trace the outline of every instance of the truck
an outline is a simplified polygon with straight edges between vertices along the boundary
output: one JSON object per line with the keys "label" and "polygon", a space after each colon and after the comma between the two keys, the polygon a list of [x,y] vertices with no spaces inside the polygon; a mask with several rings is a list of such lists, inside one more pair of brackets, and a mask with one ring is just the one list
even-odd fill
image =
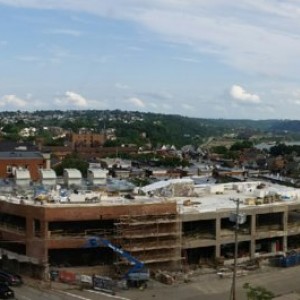
{"label": "truck", "polygon": [[149,270],[145,267],[144,263],[140,261],[134,257],[128,252],[120,247],[113,245],[109,240],[96,236],[98,237],[92,237],[88,238],[86,247],[98,247],[105,246],[111,249],[117,254],[128,261],[131,265],[130,269],[123,275],[123,279],[125,279],[127,283],[127,286],[146,287],[149,280],[150,276]]}

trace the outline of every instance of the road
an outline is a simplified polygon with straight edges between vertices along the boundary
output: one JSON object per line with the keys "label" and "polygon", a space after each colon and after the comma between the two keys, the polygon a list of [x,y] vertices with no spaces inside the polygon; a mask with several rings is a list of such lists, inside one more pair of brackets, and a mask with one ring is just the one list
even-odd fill
{"label": "road", "polygon": [[[82,291],[75,287],[67,287],[60,289],[54,286],[51,290],[47,289],[35,288],[25,285],[21,287],[13,288],[16,294],[17,300],[57,300],[61,299],[66,300],[111,300],[115,299],[122,300],[166,300],[170,299],[175,300],[196,300],[200,299],[215,300],[220,300],[229,299],[229,293],[231,285],[231,278],[220,279],[216,274],[209,274],[193,277],[191,282],[169,286],[154,282],[145,290],[131,289],[127,291],[119,291],[116,296],[108,295],[94,291]],[[300,294],[300,266],[285,269],[273,268],[269,268],[237,278],[237,300],[246,300],[245,290],[241,287],[247,282],[254,286],[262,286],[271,291],[276,295],[282,295],[292,292],[296,292]],[[299,295],[292,299],[299,300]]]}
{"label": "road", "polygon": [[113,299],[120,300],[131,300],[119,295],[114,296],[107,294],[91,290],[89,291],[82,291],[77,288],[79,287],[67,287],[63,289],[59,289],[52,287],[51,289],[47,288],[42,288],[29,286],[25,284],[20,287],[12,287],[15,293],[15,298],[18,300],[61,300],[59,299],[68,300],[115,300]]}

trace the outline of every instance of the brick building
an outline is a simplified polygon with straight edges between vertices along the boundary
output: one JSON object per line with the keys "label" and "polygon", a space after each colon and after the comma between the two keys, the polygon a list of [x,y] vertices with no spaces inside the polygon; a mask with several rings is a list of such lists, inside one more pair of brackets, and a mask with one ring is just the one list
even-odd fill
{"label": "brick building", "polygon": [[115,197],[112,203],[80,204],[76,203],[68,204],[51,204],[41,205],[28,200],[9,199],[0,201],[0,230],[2,254],[7,254],[10,258],[29,263],[21,270],[32,270],[41,277],[47,276],[48,267],[67,266],[67,265],[78,266],[98,265],[112,268],[116,257],[112,250],[106,247],[92,248],[85,247],[88,237],[97,235],[104,237],[132,253],[136,257],[150,266],[172,265],[181,261],[180,246],[180,229],[177,217],[177,208],[175,202],[168,202],[141,201],[137,199],[136,203],[124,203],[124,200],[118,202]]}
{"label": "brick building", "polygon": [[[145,194],[152,191],[153,197],[136,196],[132,199],[121,197],[110,197],[101,193],[101,201],[92,203],[52,203],[36,204],[32,199],[21,200],[17,198],[1,195],[0,202],[0,237],[2,253],[21,262],[27,261],[36,266],[40,276],[47,273],[49,266],[54,268],[98,266],[97,274],[107,275],[101,267],[112,270],[116,264],[125,268],[122,261],[116,261],[116,256],[110,248],[104,247],[89,248],[85,246],[88,238],[95,235],[107,238],[115,244],[130,252],[133,256],[146,263],[150,269],[178,268],[183,265],[214,265],[216,261],[228,264],[233,263],[233,255],[235,247],[235,231],[231,217],[236,208],[232,199],[238,199],[240,203],[240,212],[244,217],[244,222],[240,224],[238,240],[238,260],[262,258],[285,254],[292,250],[300,249],[300,190],[259,181],[211,185],[207,184],[195,186],[193,191],[190,182],[177,179],[170,182],[162,181],[141,189]],[[159,198],[158,191],[165,195]]]}
{"label": "brick building", "polygon": [[39,170],[43,168],[50,168],[50,154],[42,154],[41,152],[21,151],[8,151],[6,152],[0,152],[0,178],[15,178],[15,173],[17,169],[25,169],[29,170],[31,178],[34,182],[40,178]]}
{"label": "brick building", "polygon": [[93,148],[101,146],[105,143],[106,139],[106,135],[103,133],[96,133],[88,131],[81,131],[77,134],[78,133],[71,133],[71,145],[73,149],[78,149],[76,148],[84,147]]}

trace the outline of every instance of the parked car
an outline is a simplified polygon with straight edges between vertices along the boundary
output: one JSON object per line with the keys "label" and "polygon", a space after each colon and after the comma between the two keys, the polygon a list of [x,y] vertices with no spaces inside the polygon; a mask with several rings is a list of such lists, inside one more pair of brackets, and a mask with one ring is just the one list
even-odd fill
{"label": "parked car", "polygon": [[14,273],[2,270],[0,270],[0,283],[6,283],[11,286],[18,286],[24,283],[20,275],[14,274]]}
{"label": "parked car", "polygon": [[11,289],[10,289],[8,285],[4,283],[0,283],[0,299],[13,299],[15,298],[14,291]]}

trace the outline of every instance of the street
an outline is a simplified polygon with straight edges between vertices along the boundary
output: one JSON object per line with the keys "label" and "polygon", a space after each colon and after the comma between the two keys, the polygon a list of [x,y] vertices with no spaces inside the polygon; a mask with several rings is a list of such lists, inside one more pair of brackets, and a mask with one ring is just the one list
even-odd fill
{"label": "street", "polygon": [[[85,300],[110,300],[114,299],[127,300],[148,300],[152,299],[161,300],[175,299],[182,300],[194,300],[198,299],[217,300],[229,299],[229,292],[231,285],[231,278],[225,278],[221,279],[215,274],[209,274],[193,277],[189,283],[176,284],[172,285],[166,285],[156,282],[151,282],[146,290],[132,289],[125,291],[120,291],[115,296],[91,290],[80,291],[77,286],[63,286],[54,285],[50,288],[42,288],[25,285],[21,287],[17,287],[13,288],[18,300],[38,300],[42,299],[49,300],[56,300],[60,299],[69,300],[74,300],[78,299]],[[300,293],[300,266],[283,269],[265,267],[261,270],[252,273],[242,277],[237,277],[237,299],[242,300],[246,299],[245,291],[242,286],[247,282],[254,286],[262,286],[271,291],[277,296],[292,292],[296,292]],[[300,298],[298,295],[295,300]]]}

